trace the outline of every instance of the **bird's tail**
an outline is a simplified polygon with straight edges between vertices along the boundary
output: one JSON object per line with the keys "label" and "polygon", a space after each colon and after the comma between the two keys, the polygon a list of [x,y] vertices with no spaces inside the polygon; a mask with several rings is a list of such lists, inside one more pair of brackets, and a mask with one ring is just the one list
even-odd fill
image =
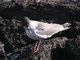
{"label": "bird's tail", "polygon": [[71,23],[64,23],[63,26],[65,29],[66,31],[66,29],[70,29],[71,27]]}

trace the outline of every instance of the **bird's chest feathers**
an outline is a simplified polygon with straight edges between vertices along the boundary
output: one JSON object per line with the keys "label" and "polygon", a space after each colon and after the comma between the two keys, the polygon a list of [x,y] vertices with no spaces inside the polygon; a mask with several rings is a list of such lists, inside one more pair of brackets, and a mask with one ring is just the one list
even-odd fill
{"label": "bird's chest feathers", "polygon": [[[36,40],[40,40],[40,38],[36,35],[34,31],[30,29],[29,32],[27,29],[26,32],[27,36],[32,39]],[[36,30],[35,29],[35,31],[36,31]]]}

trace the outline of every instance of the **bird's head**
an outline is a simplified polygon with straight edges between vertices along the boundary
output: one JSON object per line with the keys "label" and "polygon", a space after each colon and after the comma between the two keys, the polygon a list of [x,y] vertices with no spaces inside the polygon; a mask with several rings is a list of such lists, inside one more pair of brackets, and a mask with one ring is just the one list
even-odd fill
{"label": "bird's head", "polygon": [[24,17],[23,24],[24,26],[28,27],[30,22],[30,19],[28,17]]}

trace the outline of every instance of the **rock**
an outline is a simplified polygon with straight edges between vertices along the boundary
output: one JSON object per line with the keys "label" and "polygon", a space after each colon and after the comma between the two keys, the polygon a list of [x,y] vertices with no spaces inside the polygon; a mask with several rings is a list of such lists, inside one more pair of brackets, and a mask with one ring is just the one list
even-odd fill
{"label": "rock", "polygon": [[[1,49],[2,52],[5,53],[7,53],[2,55],[2,53],[0,54],[3,57],[0,59],[5,60],[10,60],[8,59],[13,60],[11,59],[16,60],[66,60],[64,59],[69,60],[80,60],[80,51],[79,53],[80,47],[80,43],[79,45],[80,39],[80,23],[79,25],[80,19],[80,11],[79,2],[75,2],[59,0],[38,0],[39,2],[36,2],[37,0],[34,1],[35,0],[22,0],[24,1],[20,0],[16,0],[8,2],[7,2],[3,4],[2,2],[0,5],[0,17],[1,15],[0,20],[0,40],[2,43],[2,45],[0,45]],[[61,32],[55,35],[50,39],[43,41],[42,42],[40,46],[40,50],[36,53],[35,54],[31,52],[30,48],[33,44],[34,46],[35,41],[30,39],[30,38],[25,35],[25,31],[24,31],[22,21],[24,16],[26,16],[34,20],[39,20],[39,21],[43,20],[45,23],[45,21],[47,22],[63,24],[66,22],[70,22],[72,24],[71,29]],[[4,44],[4,48],[2,47]],[[6,1],[8,0],[4,0]]]}
{"label": "rock", "polygon": [[3,54],[5,53],[4,47],[4,44],[0,41],[0,54],[4,53]]}

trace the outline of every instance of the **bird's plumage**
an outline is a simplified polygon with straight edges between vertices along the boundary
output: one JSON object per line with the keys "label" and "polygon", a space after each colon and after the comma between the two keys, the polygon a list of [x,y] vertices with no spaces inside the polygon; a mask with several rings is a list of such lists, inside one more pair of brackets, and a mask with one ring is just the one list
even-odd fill
{"label": "bird's plumage", "polygon": [[24,27],[25,30],[28,37],[30,37],[32,39],[37,40],[41,40],[49,38],[53,35],[59,32],[64,30],[69,29],[69,26],[65,27],[63,25],[54,23],[53,24],[41,22],[39,21],[35,21],[28,19],[30,18],[25,17],[26,22],[30,23],[28,25],[28,27]]}

